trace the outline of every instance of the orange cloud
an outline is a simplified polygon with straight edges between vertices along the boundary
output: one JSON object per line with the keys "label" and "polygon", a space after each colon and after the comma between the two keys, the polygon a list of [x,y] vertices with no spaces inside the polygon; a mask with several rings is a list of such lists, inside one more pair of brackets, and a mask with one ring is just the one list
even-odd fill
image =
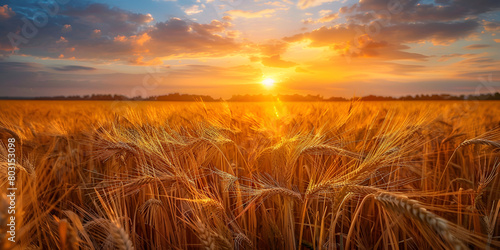
{"label": "orange cloud", "polygon": [[272,55],[274,56],[266,57],[262,58],[262,64],[269,67],[286,68],[292,67],[298,64],[289,61],[285,61],[281,59],[280,55]]}
{"label": "orange cloud", "polygon": [[146,65],[144,66],[151,65],[162,65],[163,63],[163,61],[162,60],[158,58],[154,58],[150,60],[145,61],[144,58],[144,56],[138,56],[129,60],[130,63],[136,65]]}
{"label": "orange cloud", "polygon": [[142,35],[135,36],[135,35],[131,37],[137,45],[141,46],[146,42],[150,40],[151,38],[147,33],[143,33]]}
{"label": "orange cloud", "polygon": [[62,36],[60,38],[56,43],[67,43],[68,42],[66,38]]}
{"label": "orange cloud", "polygon": [[16,14],[15,13],[6,3],[5,5],[1,6],[0,7],[0,19],[8,19]]}
{"label": "orange cloud", "polygon": [[334,13],[332,14],[324,15],[324,16],[316,20],[312,19],[314,18],[309,18],[302,20],[302,23],[307,24],[324,23],[330,22],[339,18],[339,17],[338,13]]}
{"label": "orange cloud", "polygon": [[322,17],[317,21],[321,23],[329,22],[335,20],[339,18],[338,13],[332,13],[334,14],[329,14]]}
{"label": "orange cloud", "polygon": [[[370,24],[363,25],[359,24],[343,24],[330,27],[324,26],[311,32],[301,33],[282,39],[288,42],[295,42],[304,41],[309,42],[309,47],[328,47],[340,52],[341,55],[355,57],[372,57],[385,58],[388,60],[399,59],[424,60],[428,57],[421,54],[403,51],[411,48],[404,44],[428,41],[432,41],[433,44],[448,44],[459,39],[463,39],[475,34],[476,30],[479,25],[477,21],[473,20],[467,20],[462,22],[444,23],[401,23],[381,28],[378,32],[370,32]],[[367,33],[372,33],[372,35],[367,35]]]}
{"label": "orange cloud", "polygon": [[72,26],[69,24],[65,24],[61,30],[63,33],[71,32],[72,30]]}
{"label": "orange cloud", "polygon": [[94,29],[92,32],[92,33],[91,37],[93,38],[97,38],[101,36],[101,30],[97,29]]}
{"label": "orange cloud", "polygon": [[500,31],[500,22],[492,22],[484,20],[483,21],[483,28],[487,31],[493,32],[497,32]]}
{"label": "orange cloud", "polygon": [[127,37],[126,37],[122,35],[117,35],[119,36],[115,36],[114,39],[115,42],[124,42],[128,40]]}
{"label": "orange cloud", "polygon": [[129,37],[124,36],[120,35],[114,37],[114,41],[117,42],[129,42],[135,45],[141,46],[146,42],[150,40],[152,38],[146,33],[144,33],[140,35],[133,35]]}
{"label": "orange cloud", "polygon": [[258,45],[258,48],[263,55],[272,56],[272,55],[281,54],[285,53],[289,46],[289,44],[283,41],[279,40],[270,40],[265,43]]}

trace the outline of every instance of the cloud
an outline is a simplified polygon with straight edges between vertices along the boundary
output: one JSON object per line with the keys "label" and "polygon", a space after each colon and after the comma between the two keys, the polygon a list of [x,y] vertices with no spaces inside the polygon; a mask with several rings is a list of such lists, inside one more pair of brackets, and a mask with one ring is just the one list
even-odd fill
{"label": "cloud", "polygon": [[114,37],[113,40],[115,42],[130,43],[134,45],[141,46],[146,42],[150,40],[151,38],[147,33],[143,33],[140,35],[133,35],[128,37],[119,35]]}
{"label": "cloud", "polygon": [[474,45],[470,45],[463,47],[466,49],[470,49],[468,50],[475,49],[482,49],[491,47],[490,45],[484,44],[472,44]]}
{"label": "cloud", "polygon": [[[57,14],[49,17],[49,21],[43,27],[34,31],[31,27],[23,32],[23,27],[29,26],[34,27],[33,22],[30,18],[37,13],[45,11],[40,6],[29,1],[14,1],[10,7],[20,13],[0,22],[0,50],[9,52],[19,47],[19,53],[33,56],[57,58],[67,47],[79,48],[75,54],[67,57],[80,56],[87,58],[99,53],[84,54],[87,52],[100,49],[105,49],[102,54],[105,61],[107,58],[106,54],[115,53],[122,47],[107,48],[111,43],[109,39],[118,35],[127,36],[136,35],[149,26],[153,19],[150,14],[139,14],[102,4],[83,2],[71,2],[65,5],[61,5]],[[67,42],[60,40],[62,34]],[[8,54],[0,51],[0,56]],[[29,33],[29,37],[25,35]]]}
{"label": "cloud", "polygon": [[329,14],[333,11],[331,10],[321,10],[318,12],[320,16],[324,16]]}
{"label": "cloud", "polygon": [[[500,89],[496,86],[494,86],[494,83],[500,81],[500,70],[496,70],[492,69],[494,70],[483,70],[479,71],[475,70],[471,71],[465,71],[456,75],[458,77],[459,77],[476,81],[476,85],[469,89],[472,91],[476,91],[478,88],[477,81],[481,79],[481,78],[486,79],[491,76],[491,82],[486,82],[487,86],[482,86],[480,85],[483,91],[488,89],[488,93],[491,88],[496,89],[500,92]],[[492,87],[490,88],[487,87]]]}
{"label": "cloud", "polygon": [[475,55],[464,57],[465,59],[454,63],[449,66],[452,68],[452,72],[456,73],[457,77],[474,80],[479,82],[479,77],[490,74],[495,78],[494,81],[497,81],[497,79],[500,79],[499,74],[500,62],[496,59],[485,56],[483,56],[484,54],[479,55]]}
{"label": "cloud", "polygon": [[486,31],[495,32],[496,32],[500,31],[500,22],[496,22],[483,20],[483,26]]}
{"label": "cloud", "polygon": [[101,30],[98,29],[94,29],[91,34],[91,38],[98,38],[100,37],[102,33]]}
{"label": "cloud", "polygon": [[446,23],[440,22],[410,23],[398,23],[389,25],[380,29],[379,32],[373,32],[369,35],[371,29],[370,24],[342,24],[331,27],[324,26],[311,32],[301,33],[288,37],[284,37],[283,40],[289,42],[308,41],[310,47],[328,47],[338,52],[340,55],[352,57],[371,58],[376,57],[381,59],[390,60],[408,59],[409,60],[426,60],[427,56],[417,53],[406,52],[410,47],[402,44],[430,41],[436,44],[449,44],[457,40],[466,38],[476,33],[479,23],[474,20],[465,20],[467,21]]}
{"label": "cloud", "polygon": [[317,22],[312,18],[306,18],[308,19],[304,19],[303,18],[302,23],[307,25],[308,24],[313,24]]}
{"label": "cloud", "polygon": [[62,36],[61,36],[59,40],[55,42],[58,43],[67,43],[68,42],[66,38]]}
{"label": "cloud", "polygon": [[407,23],[384,27],[381,31],[379,36],[396,41],[412,42],[431,41],[435,44],[444,44],[468,37],[476,32],[476,30],[479,26],[478,22],[474,20],[467,20],[449,23],[437,22],[415,23]]}
{"label": "cloud", "polygon": [[144,60],[144,56],[138,56],[133,58],[132,58],[128,61],[132,64],[137,65],[162,65],[163,63],[163,61],[162,60],[158,58],[154,58],[148,61],[146,61]]}
{"label": "cloud", "polygon": [[280,55],[272,55],[274,56],[266,57],[262,58],[262,60],[261,62],[264,66],[282,68],[287,68],[292,67],[297,65],[296,63],[288,61],[285,61],[280,58]]}
{"label": "cloud", "polygon": [[193,5],[185,9],[185,13],[188,15],[192,15],[197,14],[203,12],[203,11],[204,10],[200,9],[200,5]]}
{"label": "cloud", "polygon": [[270,1],[263,4],[268,5],[269,5],[282,8],[285,8],[286,6],[283,2],[277,1]]}
{"label": "cloud", "polygon": [[71,32],[72,30],[72,26],[70,24],[66,24],[62,27],[61,31],[64,33]]}
{"label": "cloud", "polygon": [[[309,47],[332,47],[342,55],[354,57],[374,57],[392,59],[400,58],[401,59],[424,60],[426,57],[420,54],[403,51],[409,49],[405,44],[430,41],[435,45],[448,45],[458,40],[477,36],[480,22],[474,18],[476,15],[500,9],[500,1],[482,0],[478,3],[462,0],[445,0],[429,3],[418,0],[405,0],[401,1],[387,0],[364,0],[352,5],[341,7],[338,13],[331,13],[326,10],[320,11],[321,18],[304,20],[304,23],[314,23],[329,22],[342,16],[346,19],[346,23],[329,27],[324,26],[311,32],[299,34],[283,38],[287,41],[309,41]],[[493,29],[495,24],[484,21],[485,29]],[[361,40],[369,37],[369,43],[363,44]],[[467,49],[475,48],[472,46]]]}
{"label": "cloud", "polygon": [[0,20],[4,19],[8,19],[15,15],[15,12],[6,4],[2,6],[0,6]]}
{"label": "cloud", "polygon": [[308,18],[304,20],[301,21],[305,24],[306,24],[325,23],[330,22],[339,18],[339,17],[338,13],[334,13],[332,14],[325,15],[320,18],[316,20],[312,19],[313,18]]}
{"label": "cloud", "polygon": [[462,56],[462,54],[456,53],[452,53],[454,54],[449,54],[443,55],[437,60],[440,62],[444,62],[449,60],[450,59],[457,58]]}
{"label": "cloud", "polygon": [[331,27],[323,26],[310,32],[296,34],[288,37],[284,37],[283,40],[289,42],[295,42],[302,41],[306,40],[310,42],[309,46],[313,47],[317,47],[330,46],[336,43],[346,42],[354,39],[356,35],[356,29],[362,30],[360,26],[346,25],[338,25],[340,26]]}
{"label": "cloud", "polygon": [[367,35],[364,35],[359,38],[358,43],[356,49],[351,49],[352,44],[349,42],[341,44],[337,44],[333,46],[333,49],[337,51],[340,55],[345,56],[356,58],[376,58],[384,60],[403,60],[424,61],[429,57],[418,53],[405,52],[409,47],[405,45],[397,44],[392,44],[385,41],[378,42],[373,40],[372,38]]}
{"label": "cloud", "polygon": [[475,16],[500,9],[500,1],[494,0],[475,0],[477,1],[463,0],[437,1],[434,3],[423,2],[419,0],[405,0],[401,1],[387,0],[363,0],[356,4],[341,8],[340,12],[351,15],[351,20],[356,20],[360,21],[364,19],[369,22],[378,19],[382,19],[399,22],[446,21],[452,21],[461,20],[471,16]]}
{"label": "cloud", "polygon": [[122,22],[125,24],[141,24],[148,23],[154,20],[151,14],[143,14],[135,13],[128,11],[115,7],[110,7],[109,5],[98,3],[92,3],[82,8],[77,5],[71,7],[61,13],[73,17],[78,17],[82,19],[91,23],[100,23],[107,20],[109,25],[117,26],[116,23]]}
{"label": "cloud", "polygon": [[330,14],[322,17],[317,21],[321,23],[330,22],[339,18],[338,13],[333,13],[335,14]]}
{"label": "cloud", "polygon": [[317,6],[319,6],[325,3],[341,1],[339,0],[299,0],[297,4],[297,8],[298,7],[301,9],[305,9]]}
{"label": "cloud", "polygon": [[[387,41],[393,43],[409,43],[427,41],[432,41],[436,44],[441,44],[468,37],[474,33],[479,25],[475,20],[468,20],[463,22],[443,23],[436,23],[432,22],[426,23],[405,23],[388,26],[379,30],[381,31],[369,37],[374,40]],[[370,29],[369,25],[342,24],[331,27],[324,26],[311,32],[301,33],[288,37],[283,40],[291,42],[306,40],[310,40],[310,46],[315,47],[330,46],[339,43],[343,43],[351,41],[356,43],[357,38],[363,37]]]}
{"label": "cloud", "polygon": [[74,30],[78,29],[81,32],[90,32],[95,29],[101,30],[103,34],[116,35],[131,35],[137,32],[142,26],[146,25],[154,20],[151,14],[141,14],[128,11],[115,7],[111,7],[105,4],[94,3],[81,7],[81,5],[68,6],[67,10],[61,11],[60,16],[61,18],[65,16],[70,17],[73,21],[72,25]]}
{"label": "cloud", "polygon": [[289,44],[281,40],[279,40],[273,39],[275,40],[270,40],[264,43],[258,45],[258,49],[259,49],[261,54],[265,55],[270,56],[277,54],[281,54],[286,52],[289,46]]}
{"label": "cloud", "polygon": [[152,38],[145,45],[152,55],[163,56],[179,55],[190,56],[201,56],[225,56],[241,49],[240,45],[236,43],[234,39],[220,35],[225,32],[230,25],[230,23],[214,20],[207,24],[202,24],[186,20],[182,20],[177,18],[173,18],[165,22],[158,22],[148,34]]}
{"label": "cloud", "polygon": [[230,32],[226,32],[231,23],[214,20],[207,24],[202,24],[177,18],[172,18],[164,22],[159,22],[154,25],[134,34],[128,35],[118,35],[110,37],[109,35],[103,34],[90,40],[74,41],[67,37],[69,47],[75,47],[75,52],[71,55],[81,59],[110,60],[108,61],[120,60],[130,63],[140,65],[154,65],[160,63],[159,57],[181,56],[186,57],[209,56],[224,56],[238,51],[242,48],[232,37]]}
{"label": "cloud", "polygon": [[[228,30],[231,24],[228,20],[221,21],[215,20],[203,24],[192,21],[175,18],[152,24],[153,18],[150,14],[143,14],[135,13],[115,7],[111,7],[105,4],[91,3],[71,2],[66,5],[62,6],[58,15],[52,16],[46,26],[31,38],[18,44],[20,54],[46,58],[72,58],[80,60],[93,60],[102,62],[117,61],[140,65],[155,64],[159,62],[158,58],[174,56],[194,57],[201,56],[225,56],[238,51],[243,47],[234,40],[238,35],[238,30]],[[17,34],[22,36],[22,27],[24,23],[21,15],[16,15],[0,22],[0,58],[5,57],[15,49],[11,44],[8,38],[9,33]],[[31,16],[41,9],[29,8],[29,4],[19,1],[16,8],[27,10],[23,15]]]}
{"label": "cloud", "polygon": [[57,71],[92,71],[97,69],[93,67],[82,66],[76,65],[69,65],[65,66],[57,67],[53,67],[51,68]]}
{"label": "cloud", "polygon": [[234,17],[249,18],[255,18],[270,17],[272,13],[273,13],[277,10],[273,9],[266,9],[262,10],[253,12],[251,11],[236,10],[232,10],[226,11],[226,14],[228,14]]}
{"label": "cloud", "polygon": [[24,72],[37,71],[41,69],[42,65],[36,63],[16,62],[0,62],[0,72],[4,73],[7,72],[14,72],[12,71]]}

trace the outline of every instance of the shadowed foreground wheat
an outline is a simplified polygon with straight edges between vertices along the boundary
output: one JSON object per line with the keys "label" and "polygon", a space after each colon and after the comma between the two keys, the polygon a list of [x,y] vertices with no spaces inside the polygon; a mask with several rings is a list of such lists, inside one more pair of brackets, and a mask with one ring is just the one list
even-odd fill
{"label": "shadowed foreground wheat", "polygon": [[134,108],[102,102],[33,102],[1,101],[0,106],[0,160],[2,193],[8,189],[6,138],[17,138],[17,241],[14,245],[6,239],[7,196],[1,196],[1,247],[24,249],[169,249],[381,249],[492,249],[500,247],[500,178],[498,174],[500,163],[500,105],[491,101],[477,104],[454,102],[324,103],[263,103],[259,104],[205,103],[140,103]]}

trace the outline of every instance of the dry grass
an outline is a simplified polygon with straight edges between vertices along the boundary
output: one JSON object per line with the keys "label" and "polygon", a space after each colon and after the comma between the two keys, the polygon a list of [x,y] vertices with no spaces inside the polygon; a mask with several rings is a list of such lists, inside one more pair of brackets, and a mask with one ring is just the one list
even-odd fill
{"label": "dry grass", "polygon": [[279,103],[244,104],[222,103],[138,103],[137,107],[115,109],[116,104],[104,102],[35,102],[1,101],[0,106],[0,169],[1,190],[7,189],[7,162],[6,139],[12,137],[17,139],[17,177],[18,193],[16,246],[5,240],[5,229],[7,197],[0,197],[1,217],[0,248],[35,249],[204,249],[481,249],[500,248],[500,178],[498,174],[500,163],[500,105],[491,101],[469,106],[462,102]]}

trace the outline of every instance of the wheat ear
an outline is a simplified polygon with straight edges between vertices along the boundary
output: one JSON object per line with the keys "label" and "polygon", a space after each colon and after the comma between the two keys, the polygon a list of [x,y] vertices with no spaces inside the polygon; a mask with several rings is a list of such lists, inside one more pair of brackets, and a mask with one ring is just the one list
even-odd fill
{"label": "wheat ear", "polygon": [[[60,234],[64,235],[64,239],[61,239],[62,246],[66,249],[70,250],[74,250],[79,249],[79,242],[80,240],[76,231],[68,222],[66,219],[62,219],[59,223],[59,228]],[[64,231],[64,233],[61,233],[61,231]]]}
{"label": "wheat ear", "polygon": [[458,148],[474,144],[480,145],[484,145],[489,146],[500,148],[500,143],[498,142],[485,139],[469,139],[471,140],[466,140],[461,143]]}
{"label": "wheat ear", "polygon": [[431,212],[424,208],[415,200],[410,199],[403,195],[397,195],[389,193],[380,193],[374,197],[375,199],[380,202],[386,207],[398,213],[403,213],[408,215],[427,225],[446,239],[452,245],[454,249],[458,250],[463,249],[467,249],[463,242],[457,238],[452,234],[450,230],[452,224],[443,218]]}
{"label": "wheat ear", "polygon": [[282,196],[286,196],[294,198],[298,200],[302,200],[302,196],[299,192],[285,188],[281,187],[268,187],[270,188],[266,188],[255,190],[255,195],[260,197],[264,197],[262,198],[265,199],[271,196],[276,195],[278,194]]}
{"label": "wheat ear", "polygon": [[111,235],[114,241],[116,248],[120,250],[133,250],[134,248],[128,234],[127,234],[123,228],[118,225],[112,223],[113,227],[112,225]]}
{"label": "wheat ear", "polygon": [[216,247],[216,243],[212,233],[210,229],[207,228],[204,224],[199,221],[197,223],[196,221],[196,226],[195,230],[198,234],[198,237],[206,250],[212,250],[217,249]]}

